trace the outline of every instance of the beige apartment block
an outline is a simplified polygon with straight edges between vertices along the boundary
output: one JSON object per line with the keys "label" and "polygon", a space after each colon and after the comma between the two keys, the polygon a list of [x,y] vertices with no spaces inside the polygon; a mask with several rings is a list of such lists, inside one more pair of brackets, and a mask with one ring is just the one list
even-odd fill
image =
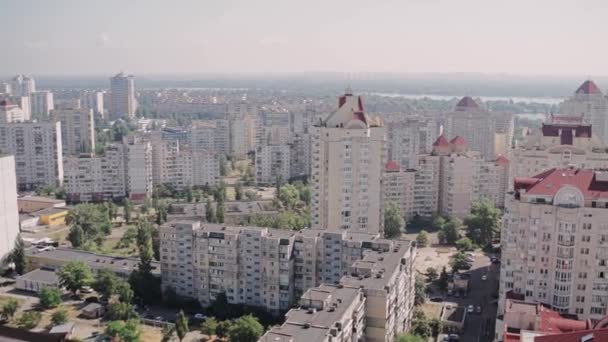
{"label": "beige apartment block", "polygon": [[61,122],[61,129],[63,152],[64,156],[76,155],[83,153],[93,153],[95,150],[95,132],[93,111],[90,109],[55,109],[51,111],[52,120],[56,122]]}
{"label": "beige apartment block", "polygon": [[595,134],[603,145],[608,145],[608,98],[604,95],[596,84],[591,80],[585,80],[570,98],[563,102],[560,106],[560,114],[566,116],[578,116],[582,114],[583,124],[592,126]]}
{"label": "beige apartment block", "polygon": [[504,312],[505,299],[510,295],[516,295],[528,302],[544,303],[559,312],[575,315],[580,319],[599,319],[606,315],[608,296],[608,176],[606,172],[571,167],[551,169],[532,177],[516,177],[514,184],[514,191],[508,195],[501,236],[502,252],[499,298],[499,314]]}
{"label": "beige apartment block", "polygon": [[0,155],[0,259],[4,264],[9,253],[14,249],[15,243],[20,231],[19,220],[19,213],[17,199],[17,186],[15,168],[15,160],[13,156],[7,155]]}
{"label": "beige apartment block", "polygon": [[17,185],[19,190],[30,190],[45,186],[61,186],[63,182],[63,163],[61,126],[59,122],[21,122],[4,124],[0,123],[0,153],[13,155],[15,159],[15,166],[17,178]]}
{"label": "beige apartment block", "polygon": [[291,174],[291,169],[290,165],[291,157],[290,158],[291,149],[289,145],[285,144],[286,145],[269,145],[257,146],[255,156],[255,179],[257,184],[276,184],[277,181],[284,182],[289,181]]}
{"label": "beige apartment block", "polygon": [[152,166],[152,147],[149,138],[139,134],[132,134],[123,138],[123,144],[125,149],[125,153],[127,193],[130,199],[136,201],[141,201],[151,197],[153,189]]}
{"label": "beige apartment block", "polygon": [[316,229],[341,229],[357,232],[366,232],[374,234],[383,231],[382,185],[381,183],[383,170],[386,162],[386,132],[381,118],[372,118],[364,111],[362,97],[353,95],[348,88],[346,94],[340,97],[337,111],[317,121],[312,130],[313,134],[311,155],[312,161],[312,227]]}

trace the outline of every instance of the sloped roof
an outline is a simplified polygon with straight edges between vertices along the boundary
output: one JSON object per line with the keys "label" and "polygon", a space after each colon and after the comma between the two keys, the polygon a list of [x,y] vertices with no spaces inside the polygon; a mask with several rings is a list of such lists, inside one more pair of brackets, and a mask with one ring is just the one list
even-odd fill
{"label": "sloped roof", "polygon": [[440,146],[449,146],[449,142],[447,140],[444,136],[445,135],[440,135],[433,144],[433,146],[439,147]]}
{"label": "sloped roof", "polygon": [[398,171],[400,170],[400,166],[399,165],[396,161],[392,160],[388,162],[387,163],[385,166],[385,170],[388,171]]}
{"label": "sloped roof", "polygon": [[597,85],[591,80],[587,80],[576,90],[576,94],[601,94],[601,91]]}
{"label": "sloped roof", "polygon": [[587,169],[558,169],[554,168],[538,175],[534,177],[515,178],[514,185],[515,190],[525,189],[527,194],[550,196],[554,196],[563,186],[568,185],[576,188],[580,190],[586,199],[601,198],[608,198],[608,181],[598,180],[595,171]]}
{"label": "sloped roof", "polygon": [[456,107],[465,108],[477,108],[479,107],[477,103],[475,102],[473,98],[469,96],[465,96],[460,100],[456,106]]}
{"label": "sloped roof", "polygon": [[463,137],[459,136],[455,136],[450,142],[450,144],[460,146],[465,145],[467,144],[465,139]]}
{"label": "sloped roof", "polygon": [[502,165],[511,163],[510,162],[510,160],[504,156],[503,155],[499,155],[495,161],[496,163]]}

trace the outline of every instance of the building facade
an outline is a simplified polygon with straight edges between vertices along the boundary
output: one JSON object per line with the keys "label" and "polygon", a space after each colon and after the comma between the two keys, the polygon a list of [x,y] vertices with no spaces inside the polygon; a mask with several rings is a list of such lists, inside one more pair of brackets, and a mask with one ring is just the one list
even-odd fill
{"label": "building facade", "polygon": [[5,260],[5,258],[13,249],[20,230],[19,221],[19,213],[17,201],[17,185],[15,167],[15,160],[13,156],[5,155],[0,155],[0,244],[0,260]]}
{"label": "building facade", "polygon": [[110,120],[115,120],[125,118],[134,118],[137,105],[135,95],[134,77],[131,75],[125,75],[124,73],[120,73],[110,78],[110,95],[109,112]]}
{"label": "building facade", "polygon": [[313,131],[311,158],[312,170],[312,227],[319,229],[342,229],[354,231],[376,233],[383,231],[383,218],[381,177],[386,160],[386,145],[385,130],[381,118],[370,118],[364,110],[361,96],[353,96],[351,91],[347,90],[346,94],[340,97],[338,110],[315,123]]}
{"label": "building facade", "polygon": [[25,122],[19,123],[0,124],[0,153],[14,155],[17,178],[18,190],[30,190],[45,186],[61,186],[63,182],[63,175],[61,123],[41,122]]}
{"label": "building facade", "polygon": [[291,150],[289,145],[264,145],[256,147],[255,158],[255,178],[257,184],[275,184],[278,182],[285,182],[289,180],[291,176],[290,157]]}
{"label": "building facade", "polygon": [[54,109],[54,102],[53,93],[49,91],[38,91],[31,94],[31,106],[32,116],[39,119],[45,119],[50,117],[50,111]]}
{"label": "building facade", "polygon": [[26,117],[23,111],[19,106],[14,104],[9,99],[5,99],[0,101],[0,124],[10,123],[15,122],[22,122],[26,121]]}
{"label": "building facade", "polygon": [[51,111],[51,115],[54,121],[61,123],[61,129],[63,152],[64,156],[77,155],[81,153],[91,153],[95,151],[95,132],[93,111],[90,109],[57,109]]}
{"label": "building facade", "polygon": [[595,134],[603,145],[608,145],[608,100],[601,91],[599,87],[591,80],[587,80],[575,91],[574,95],[565,101],[560,106],[560,111],[561,115],[570,116],[577,116],[582,115],[583,124],[592,126]]}
{"label": "building facade", "polygon": [[132,134],[123,138],[123,143],[125,151],[125,160],[127,192],[130,199],[136,201],[143,201],[152,196],[153,188],[152,165],[152,146],[149,138],[139,134]]}
{"label": "building facade", "polygon": [[502,256],[499,297],[499,315],[505,312],[506,297],[518,296],[526,301],[546,304],[558,312],[576,315],[581,319],[599,319],[605,315],[608,301],[608,232],[608,200],[608,176],[606,172],[571,167],[551,169],[532,177],[517,177],[514,182],[514,191],[508,195],[501,236]]}
{"label": "building facade", "polygon": [[417,167],[417,156],[420,154],[429,154],[432,150],[432,145],[439,133],[437,129],[437,123],[434,118],[418,116],[414,117],[396,118],[386,122],[387,132],[388,159],[396,162],[402,167],[408,169]]}
{"label": "building facade", "polygon": [[86,90],[80,93],[80,100],[81,108],[85,109],[89,109],[93,111],[94,115],[99,118],[105,118],[104,101],[104,92],[98,91],[92,91]]}

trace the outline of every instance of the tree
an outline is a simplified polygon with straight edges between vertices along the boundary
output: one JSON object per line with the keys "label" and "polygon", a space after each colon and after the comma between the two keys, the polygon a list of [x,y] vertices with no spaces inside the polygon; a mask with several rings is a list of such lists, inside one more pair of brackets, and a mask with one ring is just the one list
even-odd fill
{"label": "tree", "polygon": [[221,155],[219,159],[220,172],[220,176],[224,177],[225,176],[227,175],[227,164],[226,157],[223,155]]}
{"label": "tree", "polygon": [[113,271],[105,268],[98,271],[96,275],[95,280],[91,286],[101,295],[102,300],[109,300],[111,296],[115,294],[119,281],[120,281]]}
{"label": "tree", "polygon": [[432,329],[429,323],[429,322],[424,315],[423,313],[420,317],[416,318],[412,321],[411,334],[416,335],[426,340],[427,339],[432,335]]}
{"label": "tree", "polygon": [[446,268],[444,265],[440,274],[438,284],[439,288],[443,291],[445,291],[448,287],[449,277],[447,273]]}
{"label": "tree", "polygon": [[114,320],[126,320],[138,317],[138,315],[134,309],[133,305],[129,303],[125,302],[116,301],[112,301],[108,306],[108,313],[109,319]]}
{"label": "tree", "polygon": [[134,293],[129,283],[124,281],[119,281],[116,287],[115,291],[117,296],[120,301],[126,303],[130,303],[133,301]]}
{"label": "tree", "polygon": [[175,329],[174,325],[165,324],[162,329],[162,337],[161,342],[170,342],[173,337],[174,331],[175,333]]}
{"label": "tree", "polygon": [[224,204],[218,202],[216,205],[216,219],[217,223],[224,223]]}
{"label": "tree", "polygon": [[185,315],[182,309],[177,315],[175,325],[175,330],[180,342],[181,342],[187,333],[189,332],[188,319]]}
{"label": "tree", "polygon": [[426,271],[427,271],[427,277],[428,277],[430,281],[434,281],[438,277],[438,273],[436,269],[432,267],[428,267]]}
{"label": "tree", "polygon": [[459,230],[461,225],[457,219],[451,219],[440,227],[438,234],[438,238],[441,243],[448,244],[453,244],[460,238],[460,234]]}
{"label": "tree", "polygon": [[420,247],[426,247],[429,241],[428,234],[425,230],[422,230],[416,237],[417,246]]}
{"label": "tree", "polygon": [[256,342],[264,332],[263,326],[259,323],[258,319],[250,314],[245,316],[241,317],[230,327],[229,332],[230,342]]}
{"label": "tree", "polygon": [[85,241],[84,237],[84,233],[83,229],[79,226],[77,225],[73,225],[72,227],[71,225],[67,238],[70,242],[74,248],[81,248]]}
{"label": "tree", "polygon": [[433,318],[428,322],[431,329],[432,335],[432,336],[436,337],[442,332],[443,328],[443,324],[441,320],[436,318]]}
{"label": "tree", "polygon": [[467,259],[465,254],[461,252],[457,252],[459,253],[454,254],[451,259],[450,262],[450,267],[451,265],[453,271],[456,272],[461,269],[463,269],[467,268]]}
{"label": "tree", "polygon": [[1,314],[1,315],[3,319],[7,320],[11,320],[14,316],[16,312],[19,308],[19,302],[15,299],[10,298],[2,307]]}
{"label": "tree", "polygon": [[74,295],[84,286],[88,285],[93,282],[93,278],[90,267],[82,261],[71,261],[60,268],[56,272],[61,286],[64,287]]}
{"label": "tree", "polygon": [[422,278],[421,278],[417,276],[415,280],[415,305],[419,305],[424,304],[426,296],[425,295],[425,284]]}
{"label": "tree", "polygon": [[141,331],[138,319],[131,319],[125,322],[121,321],[113,321],[109,322],[106,326],[105,333],[110,337],[115,339],[119,337],[122,342],[139,342],[140,340]]}
{"label": "tree", "polygon": [[40,323],[41,319],[42,316],[40,312],[34,311],[28,311],[23,313],[20,317],[18,321],[18,325],[22,328],[29,330],[33,329],[34,328]]}
{"label": "tree", "polygon": [[473,251],[474,249],[473,243],[469,238],[465,237],[462,238],[456,241],[456,245],[458,250],[461,251]]}
{"label": "tree", "polygon": [[240,183],[241,182],[237,182],[234,187],[235,195],[235,200],[237,201],[241,201],[243,197],[243,192],[242,187]]}
{"label": "tree", "polygon": [[137,242],[140,260],[137,270],[131,273],[129,281],[135,295],[140,298],[146,303],[150,304],[158,302],[162,299],[162,294],[160,288],[160,281],[152,273],[152,267],[151,263],[153,259],[152,226],[148,220],[142,219],[138,221],[137,234]]}
{"label": "tree", "polygon": [[14,263],[15,271],[17,274],[21,275],[25,273],[28,267],[28,260],[25,254],[25,246],[24,242],[20,236],[18,236],[15,242],[15,245],[10,255],[8,256],[7,261]]}
{"label": "tree", "polygon": [[217,320],[213,317],[208,317],[201,325],[201,332],[206,335],[210,336],[215,335],[218,324]]}
{"label": "tree", "polygon": [[473,204],[471,211],[471,215],[464,220],[464,223],[467,227],[467,236],[475,243],[481,246],[490,246],[494,238],[499,233],[501,215],[500,210],[494,207],[492,203],[484,200],[484,201]]}
{"label": "tree", "polygon": [[54,312],[51,317],[51,321],[54,326],[64,324],[68,321],[69,318],[68,313],[65,309],[61,309]]}
{"label": "tree", "polygon": [[206,203],[205,209],[205,213],[206,221],[210,223],[212,223],[216,222],[215,213],[214,208],[213,210],[212,204],[210,199],[208,199]]}
{"label": "tree", "polygon": [[133,206],[130,200],[129,199],[125,199],[124,202],[124,218],[126,222],[126,223],[130,223],[132,214]]}
{"label": "tree", "polygon": [[424,339],[419,336],[415,335],[408,334],[406,335],[400,335],[396,337],[395,342],[425,342],[425,339]]}
{"label": "tree", "polygon": [[246,190],[248,191],[245,191],[245,198],[250,201],[255,200],[257,199],[257,195],[254,191],[250,190]]}
{"label": "tree", "polygon": [[225,320],[218,323],[216,329],[215,333],[218,338],[223,338],[227,336],[229,331],[231,327],[231,325],[230,321],[226,320]]}
{"label": "tree", "polygon": [[403,225],[404,227],[405,222],[400,212],[399,208],[397,204],[393,202],[388,202],[387,207],[384,212],[384,234],[386,238],[394,238],[400,236]]}
{"label": "tree", "polygon": [[285,207],[289,209],[295,208],[299,200],[299,191],[294,185],[290,184],[283,185],[278,188],[279,193],[278,198]]}
{"label": "tree", "polygon": [[56,307],[62,302],[62,294],[60,290],[56,288],[46,287],[39,292],[40,304],[43,309],[48,309]]}

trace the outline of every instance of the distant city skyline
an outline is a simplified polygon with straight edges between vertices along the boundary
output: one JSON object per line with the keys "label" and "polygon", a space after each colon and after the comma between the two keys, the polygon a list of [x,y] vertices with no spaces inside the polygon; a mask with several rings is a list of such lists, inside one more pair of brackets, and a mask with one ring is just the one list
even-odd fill
{"label": "distant city skyline", "polygon": [[18,1],[3,0],[3,10],[0,14],[0,27],[6,36],[0,74],[22,73],[40,75],[114,74],[121,71],[137,74],[182,73],[300,72],[472,72],[534,75],[538,74],[573,75],[592,78],[608,74],[604,56],[608,55],[608,47],[602,43],[608,32],[608,26],[603,24],[608,8],[602,0],[569,1],[555,0],[492,2],[480,0],[447,1],[443,0],[375,1],[351,0],[288,2],[271,0],[254,2],[235,0],[218,2],[204,1],[180,1],[176,5],[161,1],[119,1],[87,2],[60,0],[51,2],[30,0]]}

